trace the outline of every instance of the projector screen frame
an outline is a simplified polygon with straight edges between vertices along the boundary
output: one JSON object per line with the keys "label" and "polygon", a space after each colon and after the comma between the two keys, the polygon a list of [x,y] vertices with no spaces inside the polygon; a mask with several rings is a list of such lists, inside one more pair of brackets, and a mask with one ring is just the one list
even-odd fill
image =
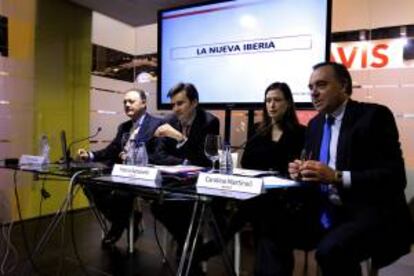
{"label": "projector screen frame", "polygon": [[[161,51],[162,47],[162,13],[184,9],[228,2],[232,2],[235,0],[218,0],[216,1],[207,1],[199,3],[178,6],[165,9],[158,10],[157,21],[158,25],[157,32],[157,43],[158,49],[157,54],[158,60],[157,75],[158,73],[157,82],[157,108],[160,110],[171,110],[172,108],[171,103],[162,103],[162,86],[161,82],[162,70],[162,55]],[[264,99],[262,98],[260,102],[232,103],[207,103],[199,102],[199,105],[204,108],[212,110],[258,110],[263,108]],[[332,0],[326,0],[327,4],[326,23],[325,56],[325,61],[329,61],[330,57],[331,34],[332,16]],[[295,102],[295,107],[300,110],[304,110],[315,109],[311,101],[309,102]]]}

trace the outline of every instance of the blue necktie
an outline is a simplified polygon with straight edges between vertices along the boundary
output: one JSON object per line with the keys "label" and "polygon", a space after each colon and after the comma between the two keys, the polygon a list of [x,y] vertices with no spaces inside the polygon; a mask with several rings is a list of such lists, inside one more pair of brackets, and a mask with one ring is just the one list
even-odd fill
{"label": "blue necktie", "polygon": [[334,123],[335,119],[334,117],[330,116],[329,115],[326,119],[324,124],[323,135],[321,143],[319,158],[319,161],[325,164],[328,164],[330,156],[329,157],[329,152],[331,137],[331,128]]}
{"label": "blue necktie", "polygon": [[[319,157],[319,161],[327,165],[329,164],[329,160],[330,156],[329,155],[331,136],[331,128],[335,121],[335,118],[329,115],[326,119],[324,125],[323,132],[323,136],[321,142]],[[322,226],[326,229],[330,228],[332,224],[332,220],[330,215],[326,209],[322,210],[320,220]],[[321,191],[323,195],[329,197],[329,185],[322,182],[321,187]]]}

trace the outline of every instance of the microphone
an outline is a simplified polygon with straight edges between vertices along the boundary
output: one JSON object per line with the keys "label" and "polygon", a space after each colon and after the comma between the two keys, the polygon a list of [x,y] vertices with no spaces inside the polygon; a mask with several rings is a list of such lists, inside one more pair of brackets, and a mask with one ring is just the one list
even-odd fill
{"label": "microphone", "polygon": [[102,128],[100,127],[98,127],[96,131],[93,135],[88,136],[88,137],[72,141],[69,145],[67,150],[68,152],[68,156],[70,156],[70,154],[72,146],[83,141],[89,140],[95,137],[101,132]]}
{"label": "microphone", "polygon": [[237,150],[244,149],[246,145],[268,130],[276,124],[272,121],[269,125],[265,127],[260,129],[253,135],[244,141],[241,145],[237,146],[232,146],[232,148]]}

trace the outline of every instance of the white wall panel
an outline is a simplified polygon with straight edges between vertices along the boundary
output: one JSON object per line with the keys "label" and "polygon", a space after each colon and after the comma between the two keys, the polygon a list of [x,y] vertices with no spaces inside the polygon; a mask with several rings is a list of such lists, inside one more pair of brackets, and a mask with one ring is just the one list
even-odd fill
{"label": "white wall panel", "polygon": [[1,70],[9,72],[8,76],[0,76],[0,100],[5,102],[0,103],[0,140],[4,140],[11,141],[6,143],[0,141],[0,156],[17,157],[24,153],[31,153],[32,150],[33,132],[32,124],[33,120],[33,81],[31,69],[32,64],[29,61],[26,69],[24,66],[24,62],[16,60],[12,58],[8,58],[7,60],[3,59],[0,61],[3,62]]}
{"label": "white wall panel", "polygon": [[157,24],[153,24],[144,26],[140,27],[135,28],[135,39],[136,43],[135,54],[138,55],[153,53],[157,53]]}
{"label": "white wall panel", "polygon": [[407,85],[411,87],[412,87],[412,91],[414,91],[414,67],[412,68],[406,68],[402,70],[399,71],[399,73],[400,83],[403,85]]}
{"label": "white wall panel", "polygon": [[115,137],[118,125],[123,122],[129,119],[124,114],[116,115],[104,114],[100,114],[92,112],[91,115],[91,129],[94,134],[99,126],[103,129],[102,130],[99,135],[94,139],[99,140],[111,140]]}
{"label": "white wall panel", "polygon": [[113,49],[119,50],[131,54],[135,54],[135,29],[131,26],[111,18],[96,12],[93,12],[92,27],[92,43],[96,44]]}
{"label": "white wall panel", "polygon": [[0,70],[5,71],[11,76],[14,76],[22,78],[33,78],[34,76],[34,65],[33,60],[29,60],[25,59],[26,60],[14,59],[0,57]]}
{"label": "white wall panel", "polygon": [[[123,107],[123,99],[124,95],[123,92],[133,87],[133,83],[95,76],[91,76],[91,85],[92,87],[90,97],[90,133],[91,135],[95,133],[98,127],[102,127],[101,133],[93,140],[99,140],[98,144],[91,144],[91,149],[95,150],[101,148],[107,144],[100,144],[103,141],[109,141],[113,139],[116,133],[117,127],[120,123],[128,119],[124,114]],[[98,113],[97,110],[115,112],[115,114],[110,114]]]}
{"label": "white wall panel", "polygon": [[5,100],[10,101],[10,105],[28,108],[32,108],[33,104],[33,79],[27,78],[21,78],[13,75],[11,76],[4,77],[5,81],[3,84],[0,100]]}
{"label": "white wall panel", "polygon": [[156,82],[150,82],[146,83],[141,83],[137,84],[137,87],[145,91],[147,95],[147,108],[148,112],[153,113],[157,113],[157,93],[156,88],[157,90]]}
{"label": "white wall panel", "polygon": [[91,143],[90,146],[91,149],[94,150],[100,149],[106,146],[108,142],[113,140],[116,134],[118,125],[124,121],[129,119],[123,114],[118,114],[114,115],[108,114],[99,114],[92,111],[91,115],[90,130],[91,134],[95,133],[98,127],[102,127],[102,130],[97,137],[93,138],[99,143]]}
{"label": "white wall panel", "polygon": [[[10,110],[11,110],[8,106],[0,105],[0,122],[1,120],[0,129],[0,140],[10,140],[12,135],[12,128],[13,128],[11,115],[10,114]],[[1,151],[0,149],[0,153],[4,153]]]}
{"label": "white wall panel", "polygon": [[332,32],[337,32],[358,29],[362,29],[367,28],[371,25],[370,22],[370,13],[369,0],[332,0]]}
{"label": "white wall panel", "polygon": [[95,112],[99,110],[117,112],[115,113],[123,114],[123,95],[124,94],[107,92],[95,89],[92,89],[90,93],[90,110]]}
{"label": "white wall panel", "polygon": [[403,69],[374,69],[376,70],[371,70],[367,72],[367,76],[366,81],[364,84],[372,84],[372,85],[381,87],[382,86],[393,85],[397,85],[400,81],[400,73]]}
{"label": "white wall panel", "polygon": [[410,154],[410,153],[414,152],[414,118],[410,118],[408,119],[399,117],[397,119],[399,127],[400,137],[401,142],[403,147],[404,158],[405,158],[406,167],[410,167],[413,168],[414,166],[414,155]]}
{"label": "white wall panel", "polygon": [[22,154],[27,153],[33,153],[33,130],[32,126],[33,118],[32,113],[33,115],[33,109],[17,108],[13,108],[11,112],[12,116],[10,122],[12,124],[11,133],[11,139],[12,143],[11,144],[12,152],[13,156],[18,157]]}
{"label": "white wall panel", "polygon": [[98,76],[91,75],[91,87],[93,88],[97,88],[110,90],[119,92],[123,92],[127,90],[132,87],[133,87],[133,83],[124,81],[107,78]]}
{"label": "white wall panel", "polygon": [[408,88],[387,88],[381,89],[372,89],[371,94],[371,101],[382,104],[387,106],[396,114],[414,113],[413,94],[413,90]]}
{"label": "white wall panel", "polygon": [[333,0],[332,31],[335,32],[363,29],[369,29],[390,26],[397,26],[401,25],[414,24],[414,0],[347,0]]}

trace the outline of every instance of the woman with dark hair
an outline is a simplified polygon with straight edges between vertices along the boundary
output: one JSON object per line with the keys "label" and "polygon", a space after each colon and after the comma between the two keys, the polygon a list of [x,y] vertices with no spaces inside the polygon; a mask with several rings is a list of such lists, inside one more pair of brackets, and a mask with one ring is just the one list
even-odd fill
{"label": "woman with dark hair", "polygon": [[[299,123],[295,110],[292,93],[289,87],[286,83],[276,82],[268,86],[265,92],[263,112],[263,117],[261,122],[255,124],[254,132],[247,142],[241,162],[243,168],[262,170],[270,170],[277,171],[284,175],[287,175],[288,163],[298,158],[304,146],[305,136],[305,127]],[[249,221],[252,225],[256,239],[268,230],[267,224],[274,219],[271,215],[273,209],[290,201],[285,199],[288,197],[296,197],[291,192],[274,190],[248,200],[241,201],[237,205],[237,210],[231,218],[227,228],[224,232],[223,237],[226,242],[233,238],[236,233]],[[198,254],[200,259],[206,259],[220,252],[220,248],[215,241],[210,241],[202,247]]]}
{"label": "woman with dark hair", "polygon": [[282,82],[275,82],[268,86],[265,92],[262,122],[255,124],[254,133],[249,139],[244,152],[241,162],[243,168],[263,170],[270,170],[279,171],[282,175],[287,173],[288,163],[292,160],[299,157],[304,144],[305,134],[305,127],[299,123],[295,110],[292,93],[288,85]]}

